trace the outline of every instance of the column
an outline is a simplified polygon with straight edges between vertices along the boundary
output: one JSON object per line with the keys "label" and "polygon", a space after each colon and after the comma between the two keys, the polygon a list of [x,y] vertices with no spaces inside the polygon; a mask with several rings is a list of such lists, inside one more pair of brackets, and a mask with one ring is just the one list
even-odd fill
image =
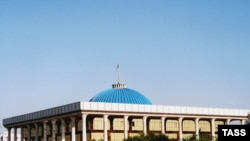
{"label": "column", "polygon": [[52,121],[52,141],[56,141],[56,120],[54,118]]}
{"label": "column", "polygon": [[21,125],[20,130],[20,141],[23,141],[23,127]]}
{"label": "column", "polygon": [[35,125],[35,141],[38,141],[38,124],[37,123],[33,124]]}
{"label": "column", "polygon": [[199,140],[199,118],[196,118],[195,121],[195,129],[196,139]]}
{"label": "column", "polygon": [[11,128],[8,128],[8,141],[11,141]]}
{"label": "column", "polygon": [[213,117],[211,120],[211,134],[213,138],[215,135],[215,119]]}
{"label": "column", "polygon": [[14,127],[14,141],[17,141],[17,129],[18,128]]}
{"label": "column", "polygon": [[104,115],[103,117],[104,127],[104,141],[108,141],[108,115]]}
{"label": "column", "polygon": [[179,125],[178,123],[179,127],[179,140],[182,141],[183,138],[182,133],[182,122],[183,118],[181,116],[178,120]]}
{"label": "column", "polygon": [[147,135],[147,116],[144,116],[143,119],[143,131],[144,135]]}
{"label": "column", "polygon": [[124,115],[124,138],[127,139],[128,137],[128,116],[126,115]]}
{"label": "column", "polygon": [[87,141],[87,133],[86,130],[87,132],[86,128],[87,126],[86,125],[87,115],[86,114],[82,114],[82,141]]}
{"label": "column", "polygon": [[47,123],[48,121],[47,120],[43,122],[43,141],[47,141]]}
{"label": "column", "polygon": [[231,120],[229,119],[226,120],[226,125],[229,125]]}
{"label": "column", "polygon": [[165,117],[161,117],[161,133],[164,134],[165,134]]}
{"label": "column", "polygon": [[61,141],[65,141],[65,122],[62,118],[61,121]]}
{"label": "column", "polygon": [[72,124],[71,131],[71,141],[75,141],[76,138],[75,133],[75,118],[73,117],[71,117],[71,126]]}
{"label": "column", "polygon": [[241,121],[241,125],[244,125],[246,120],[242,119]]}
{"label": "column", "polygon": [[28,132],[27,130],[28,134],[27,132],[28,136],[28,141],[30,141],[31,137],[30,139],[31,135],[31,130],[30,132],[31,128],[30,130],[30,125],[27,125],[27,128]]}

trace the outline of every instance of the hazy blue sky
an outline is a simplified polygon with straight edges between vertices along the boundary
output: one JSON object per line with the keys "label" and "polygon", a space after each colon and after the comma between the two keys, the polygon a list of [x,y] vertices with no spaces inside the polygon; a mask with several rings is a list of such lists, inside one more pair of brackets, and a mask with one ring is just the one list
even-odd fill
{"label": "hazy blue sky", "polygon": [[88,101],[96,94],[111,87],[112,84],[117,82],[116,65],[120,63],[121,81],[129,88],[139,91],[151,100],[153,104],[162,105],[191,106],[250,109],[250,1],[244,0],[160,0],[90,0],[86,1],[52,0],[21,0],[0,0],[0,125],[3,118],[31,112],[78,101]]}

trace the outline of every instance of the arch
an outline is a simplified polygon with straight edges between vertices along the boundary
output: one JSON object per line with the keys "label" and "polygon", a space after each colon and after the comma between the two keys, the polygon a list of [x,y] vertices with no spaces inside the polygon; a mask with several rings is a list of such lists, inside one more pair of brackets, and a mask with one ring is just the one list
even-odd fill
{"label": "arch", "polygon": [[230,124],[235,125],[240,125],[241,124],[241,120],[234,119],[236,120],[232,120],[231,119]]}

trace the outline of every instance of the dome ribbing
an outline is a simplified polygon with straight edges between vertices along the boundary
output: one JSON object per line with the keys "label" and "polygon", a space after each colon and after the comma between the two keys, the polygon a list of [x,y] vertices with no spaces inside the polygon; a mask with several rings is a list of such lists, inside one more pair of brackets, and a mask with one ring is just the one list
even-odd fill
{"label": "dome ribbing", "polygon": [[96,95],[92,98],[91,97],[90,102],[101,102],[116,103],[120,103],[137,104],[147,104],[151,105],[152,104],[145,96],[138,92],[134,90],[127,88],[126,89],[124,84],[116,83],[118,84],[112,84],[113,88],[105,90]]}

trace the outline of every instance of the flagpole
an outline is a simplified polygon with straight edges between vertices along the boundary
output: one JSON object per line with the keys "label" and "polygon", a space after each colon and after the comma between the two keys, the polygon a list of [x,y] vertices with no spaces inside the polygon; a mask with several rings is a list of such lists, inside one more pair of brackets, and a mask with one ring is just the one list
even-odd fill
{"label": "flagpole", "polygon": [[117,70],[118,80],[118,85],[120,81],[120,76],[119,63],[117,66]]}
{"label": "flagpole", "polygon": [[119,70],[120,67],[118,63],[116,68],[117,68],[118,81],[118,85],[120,82],[120,68]]}

